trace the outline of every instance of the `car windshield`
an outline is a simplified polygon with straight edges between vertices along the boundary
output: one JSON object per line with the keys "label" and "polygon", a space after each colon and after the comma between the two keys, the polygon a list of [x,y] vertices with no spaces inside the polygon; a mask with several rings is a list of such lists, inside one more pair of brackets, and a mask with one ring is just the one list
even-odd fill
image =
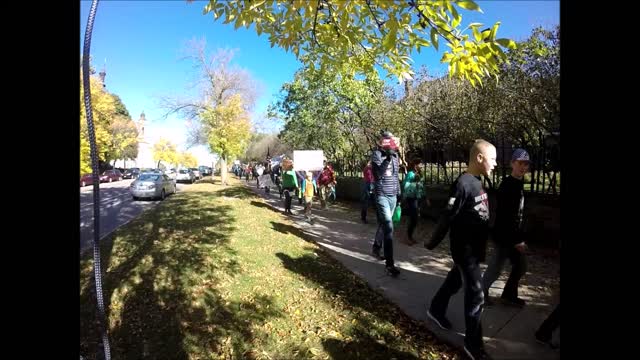
{"label": "car windshield", "polygon": [[188,170],[180,170],[179,173],[182,174],[187,174],[188,172]]}
{"label": "car windshield", "polygon": [[139,181],[157,181],[160,177],[159,175],[149,174],[144,174],[139,177],[138,178]]}

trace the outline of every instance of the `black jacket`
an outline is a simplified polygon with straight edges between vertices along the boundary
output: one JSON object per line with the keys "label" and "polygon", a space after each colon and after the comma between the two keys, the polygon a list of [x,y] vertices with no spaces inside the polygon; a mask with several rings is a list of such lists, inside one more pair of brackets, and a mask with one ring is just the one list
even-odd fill
{"label": "black jacket", "polygon": [[446,210],[443,213],[433,234],[431,241],[425,246],[429,249],[433,249],[443,240],[450,229],[450,249],[454,262],[458,263],[468,256],[474,256],[480,261],[484,261],[486,253],[486,244],[488,236],[489,210],[488,196],[483,187],[480,178],[464,172],[452,185]]}
{"label": "black jacket", "polygon": [[507,176],[501,183],[497,192],[497,197],[496,218],[494,226],[493,237],[497,244],[505,246],[513,246],[523,241],[522,238],[523,212],[524,206],[524,182],[511,176]]}

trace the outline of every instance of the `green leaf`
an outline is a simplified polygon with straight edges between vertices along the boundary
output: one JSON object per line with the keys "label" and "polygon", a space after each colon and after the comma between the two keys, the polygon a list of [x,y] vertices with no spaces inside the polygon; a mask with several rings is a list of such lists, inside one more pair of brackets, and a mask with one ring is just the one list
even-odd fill
{"label": "green leaf", "polygon": [[457,1],[456,4],[462,8],[466,9],[467,10],[472,10],[481,11],[480,7],[473,1],[471,0],[463,0],[461,1]]}
{"label": "green leaf", "polygon": [[480,42],[482,39],[482,37],[477,27],[473,27],[472,30],[474,38],[477,42]]}
{"label": "green leaf", "polygon": [[451,61],[451,58],[452,60],[454,56],[450,53],[446,52],[448,53],[443,54],[442,58],[441,58],[440,62],[443,63]]}
{"label": "green leaf", "polygon": [[431,30],[430,35],[432,43],[437,52],[438,50],[438,35],[436,30],[432,26]]}
{"label": "green leaf", "polygon": [[460,23],[462,19],[462,18],[457,11],[455,7],[454,8],[452,5],[451,10],[453,17],[452,26],[455,28],[457,28]]}
{"label": "green leaf", "polygon": [[385,50],[385,52],[387,52],[394,48],[396,41],[396,30],[391,30],[384,36],[383,43],[383,47]]}
{"label": "green leaf", "polygon": [[506,38],[502,38],[496,40],[497,43],[506,48],[513,50],[517,48],[515,41]]}
{"label": "green leaf", "polygon": [[265,0],[260,0],[254,3],[250,6],[249,10],[252,10],[265,3]]}
{"label": "green leaf", "polygon": [[501,22],[499,21],[494,24],[494,25],[491,29],[490,35],[488,40],[492,42],[495,41],[495,37],[499,26],[500,26]]}
{"label": "green leaf", "polygon": [[474,73],[474,76],[478,81],[481,86],[483,85],[481,77],[476,73]]}

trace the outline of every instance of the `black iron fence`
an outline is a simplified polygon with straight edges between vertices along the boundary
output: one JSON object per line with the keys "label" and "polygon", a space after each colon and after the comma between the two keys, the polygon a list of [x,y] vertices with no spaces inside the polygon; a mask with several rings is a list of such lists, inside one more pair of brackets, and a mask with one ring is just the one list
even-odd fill
{"label": "black iron fence", "polygon": [[[513,150],[519,147],[524,148],[530,154],[530,172],[525,175],[525,191],[531,193],[559,195],[561,178],[560,169],[560,155],[559,136],[555,135],[539,138],[539,145],[533,146],[522,146],[504,140],[492,141],[497,151],[497,166],[489,179],[485,179],[485,185],[491,188],[497,188],[503,178],[511,173],[510,161]],[[465,171],[469,155],[469,149],[453,145],[446,146],[426,146],[420,149],[412,149],[406,160],[410,162],[410,158],[420,156],[424,164],[423,180],[428,184],[438,184],[447,185],[453,183],[457,177]],[[333,160],[333,164],[338,176],[357,177],[362,177],[362,169],[368,158],[368,154]]]}

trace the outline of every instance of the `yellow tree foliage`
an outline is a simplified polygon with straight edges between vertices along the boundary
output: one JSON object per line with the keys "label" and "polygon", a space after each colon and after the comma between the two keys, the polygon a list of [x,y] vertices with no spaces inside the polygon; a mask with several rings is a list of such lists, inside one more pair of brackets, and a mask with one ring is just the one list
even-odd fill
{"label": "yellow tree foliage", "polygon": [[400,82],[412,78],[411,57],[413,53],[431,45],[437,52],[440,40],[451,49],[442,56],[441,63],[449,63],[449,75],[466,79],[474,85],[487,75],[498,76],[500,63],[507,60],[503,48],[515,48],[515,42],[509,39],[496,39],[499,22],[492,25],[472,23],[463,28],[460,10],[483,12],[473,0],[453,0],[449,1],[413,0],[402,1],[380,0],[317,0],[256,0],[249,2],[241,0],[211,0],[204,6],[203,14],[212,14],[215,20],[222,20],[226,24],[233,24],[235,28],[253,26],[258,35],[265,34],[271,43],[293,53],[309,70],[319,69],[324,74],[334,74],[345,71],[352,76],[356,73],[373,73],[377,64],[385,69],[389,75],[395,75]]}
{"label": "yellow tree foliage", "polygon": [[161,138],[158,142],[154,144],[153,149],[153,159],[158,162],[156,167],[160,167],[160,161],[163,161],[169,164],[174,164],[178,163],[178,154],[176,150],[176,146],[167,139]]}
{"label": "yellow tree foliage", "polygon": [[[111,138],[110,127],[116,108],[113,96],[105,90],[101,81],[98,77],[91,76],[90,81],[94,128],[95,128],[96,144],[100,160],[107,161],[106,156],[110,149],[111,143]],[[80,81],[81,85],[80,98],[81,109],[80,114],[80,174],[92,173],[91,166],[90,149],[84,101],[84,90],[82,87],[82,74]]]}
{"label": "yellow tree foliage", "polygon": [[247,147],[251,134],[251,126],[249,116],[247,112],[244,108],[241,96],[237,94],[230,97],[227,102],[208,110],[202,117],[208,128],[210,129],[208,135],[208,143],[211,151],[217,153],[226,160],[231,157],[235,157],[241,155]]}
{"label": "yellow tree foliage", "polygon": [[188,152],[181,152],[179,156],[178,164],[184,167],[191,168],[193,168],[197,166],[197,160],[194,155]]}
{"label": "yellow tree foliage", "polygon": [[138,131],[134,122],[129,118],[123,115],[116,115],[111,123],[110,130],[112,138],[111,145],[110,159],[118,159],[129,160],[137,158],[138,135]]}

